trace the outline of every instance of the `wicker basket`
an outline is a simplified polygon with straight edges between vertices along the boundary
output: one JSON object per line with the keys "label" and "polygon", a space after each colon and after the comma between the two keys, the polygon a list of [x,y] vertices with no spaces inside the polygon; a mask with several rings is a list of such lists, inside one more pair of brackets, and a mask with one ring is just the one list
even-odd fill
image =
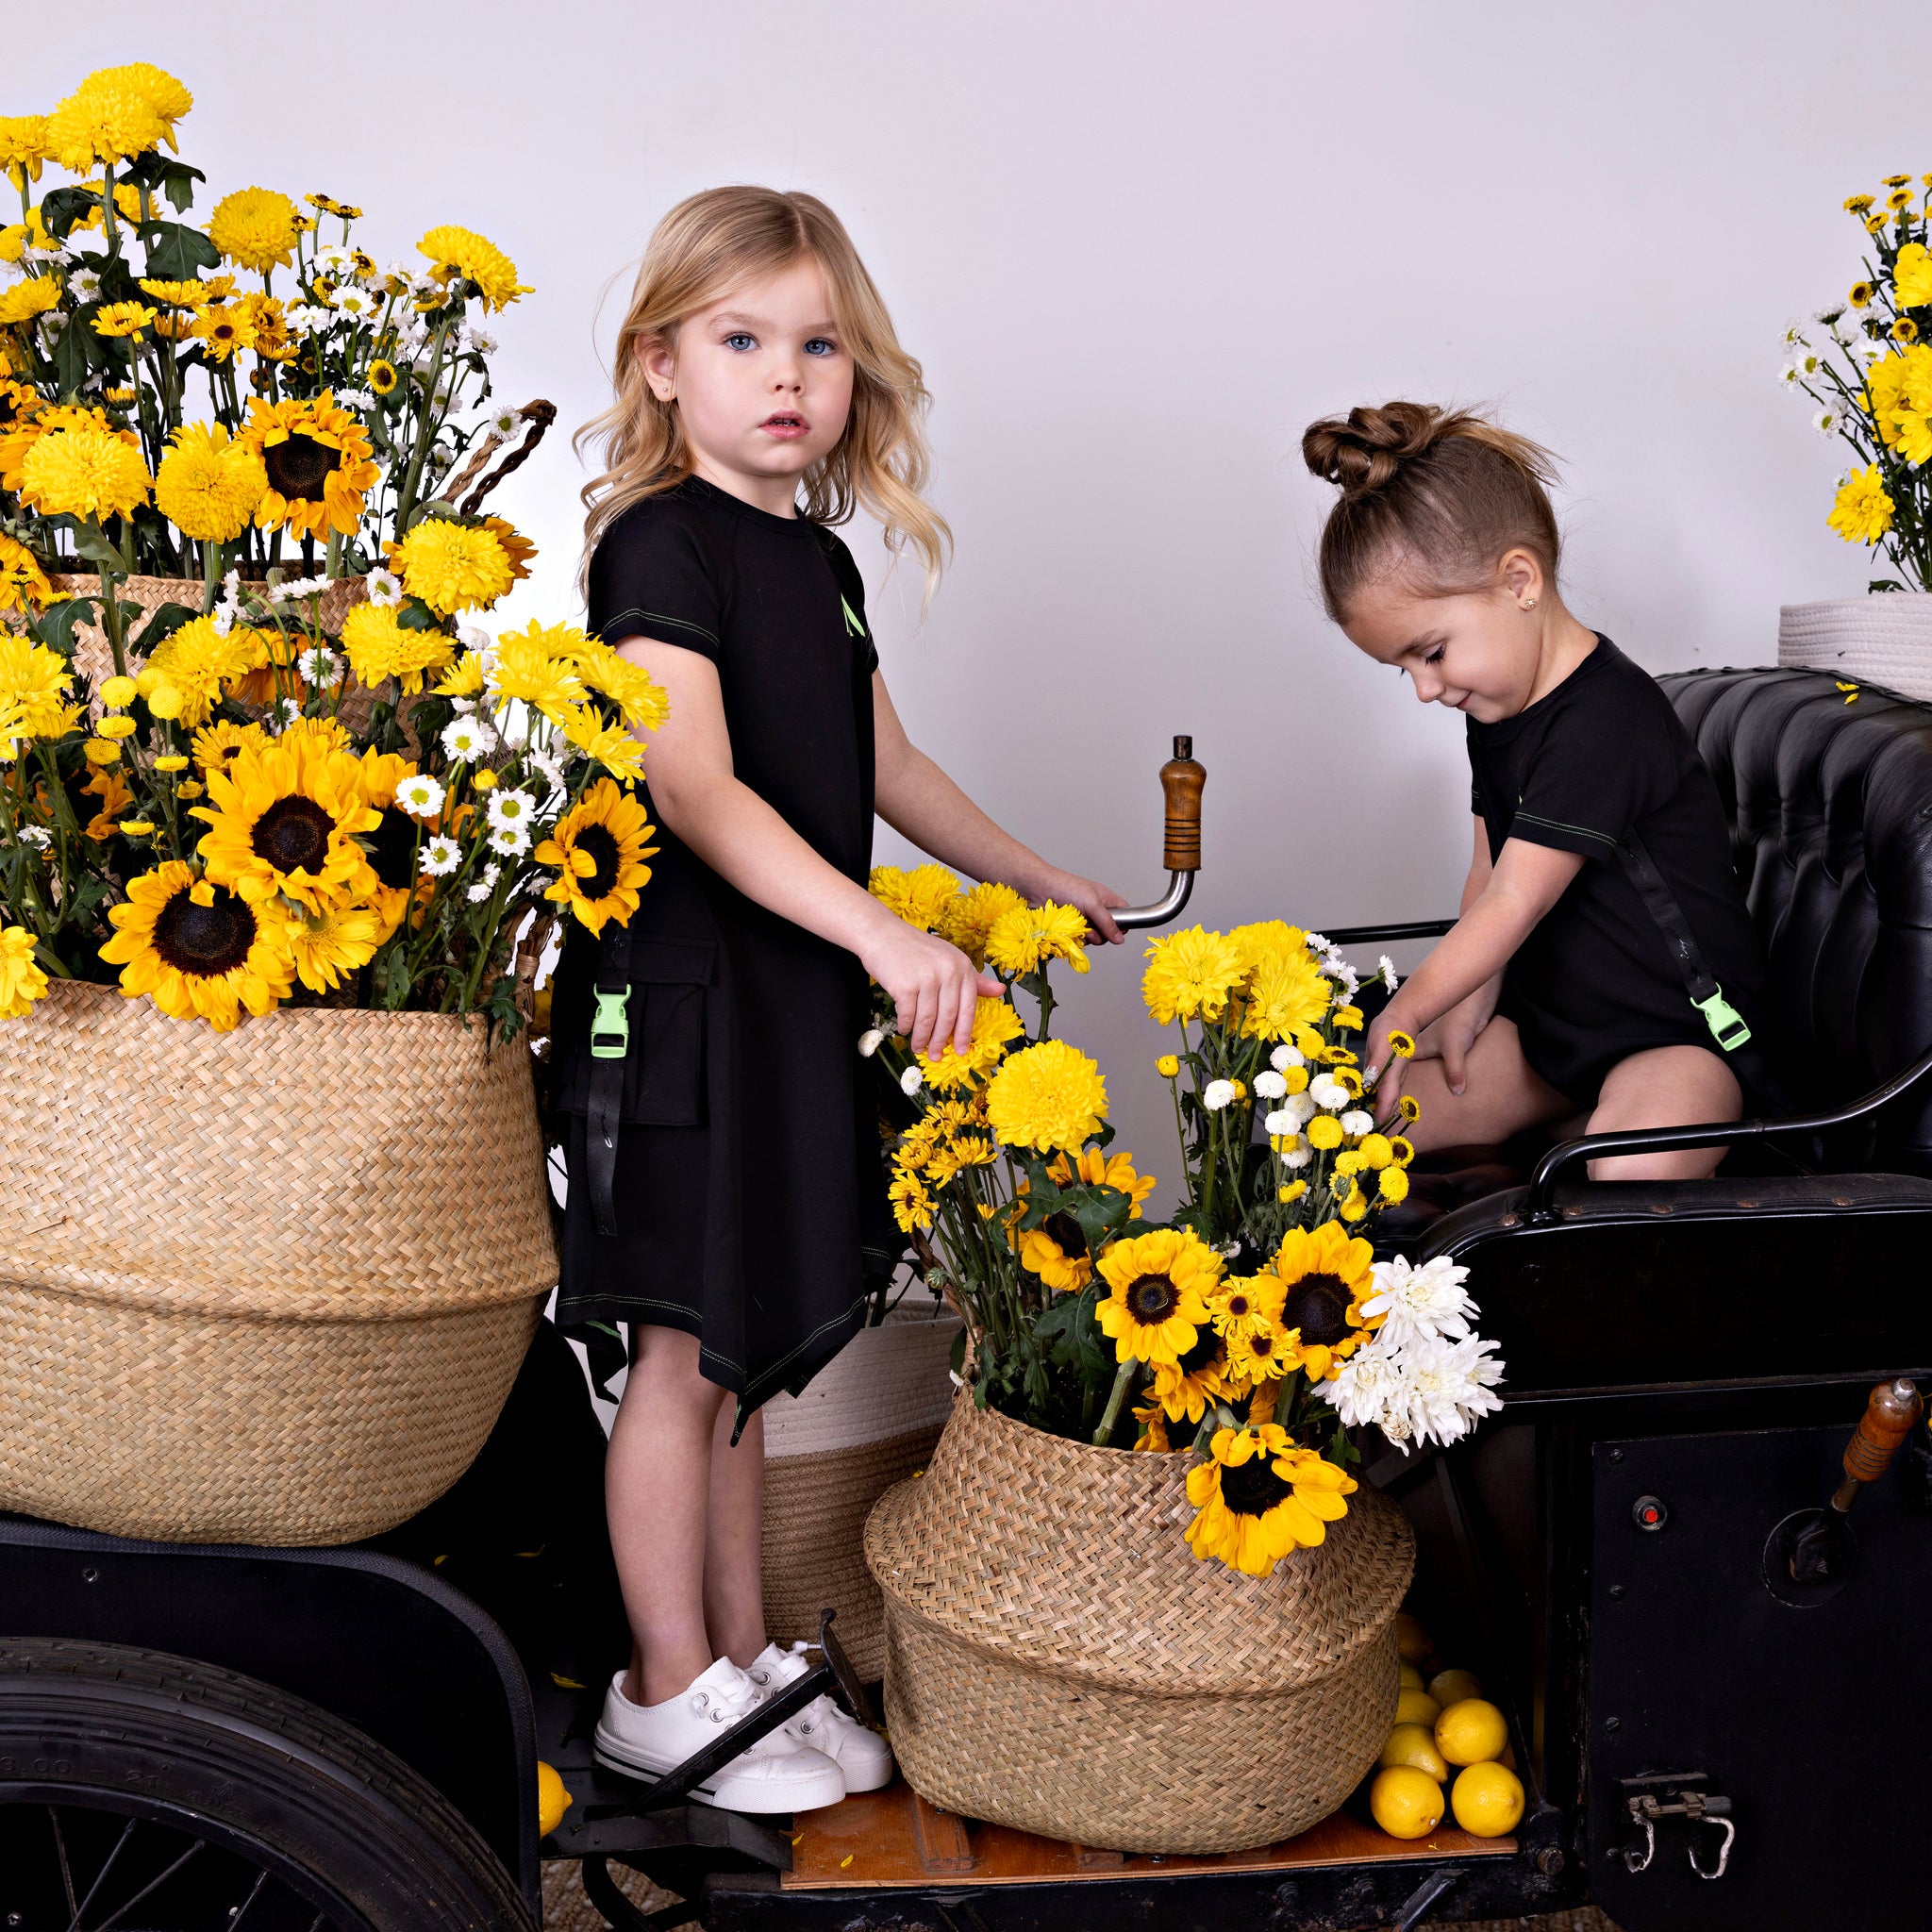
{"label": "wicker basket", "polygon": [[482,1026],[438,1015],[283,1008],[222,1036],[103,987],[58,981],[28,1017],[0,1028],[0,1507],[135,1538],[308,1545],[355,1541],[403,1522],[447,1488],[475,1456],[502,1407],[556,1274],[528,1054],[521,1042],[492,1048]]}
{"label": "wicker basket", "polygon": [[1187,1545],[1186,1457],[1093,1448],[1047,1436],[960,1398],[926,1476],[888,1492],[867,1524],[866,1557],[886,1597],[886,1717],[899,1766],[921,1795],[952,1811],[1091,1846],[1134,1852],[1205,1854],[1248,1849],[1291,1837],[1335,1810],[1374,1760],[1393,1718],[1400,1677],[1391,1624],[1413,1569],[1414,1537],[1397,1508],[1364,1483],[1321,1549],[1297,1553],[1260,1580],[1194,1558]]}
{"label": "wicker basket", "polygon": [[1824,671],[1847,681],[1868,682],[1914,700],[1932,700],[1932,592],[1877,592],[1861,597],[1781,606],[1777,662],[1782,666]]}
{"label": "wicker basket", "polygon": [[884,1668],[885,1643],[881,1597],[865,1566],[862,1540],[867,1516],[886,1490],[924,1470],[939,1441],[950,1407],[949,1357],[960,1323],[926,1304],[894,1310],[881,1325],[861,1330],[796,1398],[783,1394],[765,1404],[765,1502],[762,1561],[765,1620],[771,1636],[781,1642],[817,1640],[821,1608],[835,1607],[841,1643],[862,1677],[877,1678]]}

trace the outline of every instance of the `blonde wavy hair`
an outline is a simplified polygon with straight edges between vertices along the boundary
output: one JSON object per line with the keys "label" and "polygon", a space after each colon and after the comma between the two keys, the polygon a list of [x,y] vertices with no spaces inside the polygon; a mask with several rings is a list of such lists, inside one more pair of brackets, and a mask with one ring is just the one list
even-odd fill
{"label": "blonde wavy hair", "polygon": [[692,472],[691,456],[676,403],[658,400],[646,379],[641,352],[674,343],[680,324],[737,288],[809,258],[820,267],[855,371],[850,416],[838,444],[804,475],[804,514],[825,525],[844,524],[861,505],[881,523],[890,552],[915,551],[924,566],[927,600],[937,586],[952,539],[947,525],[922,496],[931,464],[923,421],[930,404],[920,363],[901,347],[884,302],[842,224],[828,207],[808,193],[734,185],[702,192],[678,204],[658,223],[641,260],[616,346],[613,405],[576,432],[574,445],[599,444],[606,468],[580,492],[587,511],[580,586],[603,532],[631,505],[676,486]]}

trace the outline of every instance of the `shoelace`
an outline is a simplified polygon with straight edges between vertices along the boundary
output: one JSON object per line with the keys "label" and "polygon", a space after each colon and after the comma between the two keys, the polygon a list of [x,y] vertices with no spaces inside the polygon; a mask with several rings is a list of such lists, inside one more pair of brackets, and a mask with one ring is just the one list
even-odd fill
{"label": "shoelace", "polygon": [[693,1693],[689,1702],[694,1713],[707,1717],[715,1724],[740,1720],[764,1701],[764,1695],[747,1674],[742,1683],[716,1690],[703,1690]]}

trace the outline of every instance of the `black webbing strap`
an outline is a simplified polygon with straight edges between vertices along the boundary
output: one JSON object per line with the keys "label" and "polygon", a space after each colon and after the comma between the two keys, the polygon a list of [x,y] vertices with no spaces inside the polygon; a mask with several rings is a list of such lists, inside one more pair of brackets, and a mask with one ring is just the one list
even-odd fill
{"label": "black webbing strap", "polygon": [[1738,1011],[1724,998],[1677,902],[1641,838],[1633,830],[1617,845],[1618,858],[1669,946],[1691,1004],[1700,1011],[1719,1047],[1728,1056],[1751,1041],[1751,1029]]}
{"label": "black webbing strap", "polygon": [[608,1238],[617,1232],[614,1193],[617,1149],[621,1132],[625,1077],[631,1048],[628,1010],[631,969],[631,934],[627,925],[608,924],[599,950],[591,1028],[591,1070],[586,1125],[586,1177],[596,1233]]}

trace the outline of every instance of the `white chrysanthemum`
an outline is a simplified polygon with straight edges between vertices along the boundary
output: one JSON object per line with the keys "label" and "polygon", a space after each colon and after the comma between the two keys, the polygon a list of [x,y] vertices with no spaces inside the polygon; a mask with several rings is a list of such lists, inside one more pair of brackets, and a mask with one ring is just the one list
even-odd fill
{"label": "white chrysanthemum", "polygon": [[1279,1099],[1285,1096],[1287,1089],[1285,1079],[1279,1072],[1271,1069],[1257,1074],[1254,1082],[1254,1091],[1258,1097],[1271,1100]]}
{"label": "white chrysanthemum", "polygon": [[47,827],[40,825],[28,825],[21,828],[18,835],[22,841],[32,845],[43,851],[49,847],[52,841],[52,834]]}
{"label": "white chrysanthemum", "polygon": [[1345,1426],[1357,1427],[1372,1424],[1380,1427],[1392,1442],[1405,1443],[1409,1433],[1407,1419],[1409,1392],[1404,1366],[1398,1355],[1382,1345],[1378,1337],[1343,1362],[1334,1379],[1315,1384],[1315,1392],[1333,1407]]}
{"label": "white chrysanthemum", "polygon": [[1836,436],[1842,419],[1839,411],[1828,407],[1814,413],[1811,419],[1812,426],[1820,435],[1828,439]]}
{"label": "white chrysanthemum", "polygon": [[861,1036],[858,1044],[858,1050],[861,1058],[872,1058],[883,1043],[887,1036],[881,1028],[872,1028]]}
{"label": "white chrysanthemum", "polygon": [[1280,1158],[1284,1166],[1291,1170],[1297,1170],[1307,1165],[1312,1158],[1312,1151],[1308,1144],[1298,1138],[1293,1144],[1285,1146]]}
{"label": "white chrysanthemum", "polygon": [[1352,1097],[1346,1089],[1330,1074],[1324,1072],[1315,1076],[1307,1091],[1318,1108],[1338,1112],[1347,1108]]}
{"label": "white chrysanthemum", "polygon": [[1290,1112],[1298,1127],[1311,1119],[1321,1108],[1311,1092],[1306,1091],[1301,1093],[1290,1096],[1284,1103],[1284,1110]]}
{"label": "white chrysanthemum", "polygon": [[334,393],[337,403],[346,408],[367,409],[375,406],[376,399],[373,391],[344,387],[336,390]]}
{"label": "white chrysanthemum", "polygon": [[1390,956],[1385,954],[1378,958],[1378,972],[1384,985],[1391,994],[1399,990],[1400,980]]}
{"label": "white chrysanthemum", "polygon": [[296,658],[296,669],[307,684],[316,687],[331,688],[341,679],[341,661],[335,652],[325,645],[312,645]]}
{"label": "white chrysanthemum", "polygon": [[918,1092],[923,1083],[922,1070],[915,1064],[907,1068],[900,1079],[900,1085],[903,1092],[909,1096]]}
{"label": "white chrysanthemum", "polygon": [[1201,1095],[1201,1103],[1206,1109],[1212,1111],[1224,1109],[1234,1101],[1235,1090],[1232,1082],[1225,1079],[1216,1079],[1208,1083]]}
{"label": "white chrysanthemum", "polygon": [[473,624],[465,624],[458,626],[456,635],[458,642],[465,650],[476,652],[479,656],[486,656],[492,650],[494,641],[493,635],[485,627]]}
{"label": "white chrysanthemum", "polygon": [[487,841],[491,849],[503,857],[521,858],[530,847],[530,831],[525,824],[506,824],[492,827],[487,835]]}
{"label": "white chrysanthemum", "polygon": [[395,608],[401,604],[403,593],[403,587],[399,578],[389,570],[378,567],[369,573],[365,583],[367,601],[379,608]]}
{"label": "white chrysanthemum", "polygon": [[1298,1132],[1299,1121],[1293,1112],[1285,1108],[1268,1112],[1263,1119],[1263,1129],[1271,1137],[1292,1136]]}
{"label": "white chrysanthemum", "polygon": [[1479,1418],[1503,1407],[1492,1389],[1503,1377],[1503,1364],[1493,1357],[1494,1343],[1477,1336],[1459,1342],[1429,1338],[1402,1349],[1401,1364],[1407,1385],[1401,1415],[1409,1438],[1419,1446],[1433,1441],[1442,1444],[1461,1438]]}
{"label": "white chrysanthemum", "polygon": [[1358,1108],[1353,1108],[1341,1114],[1340,1123],[1344,1134],[1357,1139],[1373,1131],[1374,1124],[1373,1117],[1367,1112]]}
{"label": "white chrysanthemum", "polygon": [[1291,1067],[1299,1067],[1305,1065],[1305,1057],[1294,1045],[1283,1041],[1274,1049],[1270,1057],[1270,1064],[1275,1071],[1284,1073]]}
{"label": "white chrysanthemum", "polygon": [[1378,1335],[1390,1344],[1402,1344],[1416,1339],[1460,1339],[1468,1336],[1478,1308],[1462,1287],[1470,1271],[1440,1255],[1417,1268],[1403,1257],[1373,1265],[1371,1295],[1361,1304],[1365,1318],[1384,1317]]}
{"label": "white chrysanthemum", "polygon": [[537,801],[529,791],[513,789],[502,789],[490,793],[486,808],[486,820],[493,829],[514,827],[526,833],[537,816]]}
{"label": "white chrysanthemum", "polygon": [[447,724],[440,736],[444,752],[453,759],[472,763],[488,755],[495,745],[495,735],[485,722],[474,716],[459,716]]}
{"label": "white chrysanthemum", "polygon": [[439,836],[429,840],[423,848],[421,863],[424,871],[431,875],[441,876],[456,871],[461,860],[461,849],[455,841],[444,836]]}
{"label": "white chrysanthemum", "polygon": [[501,875],[500,867],[493,863],[487,867],[481,875],[467,889],[466,897],[471,904],[481,904],[492,896]]}
{"label": "white chrysanthemum", "polygon": [[397,786],[394,795],[395,803],[407,812],[419,817],[430,817],[440,810],[444,801],[444,789],[439,780],[425,774],[418,774],[406,778]]}

